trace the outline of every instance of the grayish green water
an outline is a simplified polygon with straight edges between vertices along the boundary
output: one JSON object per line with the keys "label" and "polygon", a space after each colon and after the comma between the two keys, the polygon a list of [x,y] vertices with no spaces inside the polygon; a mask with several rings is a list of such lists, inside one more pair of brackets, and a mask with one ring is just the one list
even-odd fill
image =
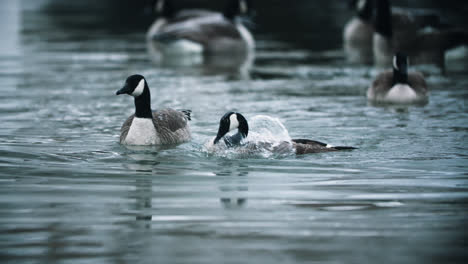
{"label": "grayish green water", "polygon": [[[298,48],[290,43],[275,40],[274,33],[257,35],[258,50],[255,65],[247,78],[236,73],[213,74],[213,69],[185,67],[166,67],[155,65],[149,58],[143,38],[146,29],[111,33],[89,25],[91,17],[42,12],[38,7],[24,6],[18,1],[1,1],[2,32],[10,32],[0,48],[0,257],[2,263],[366,263],[467,263],[468,178],[467,169],[467,125],[468,71],[463,64],[455,64],[445,76],[433,71],[428,78],[431,90],[429,105],[421,107],[375,107],[366,102],[365,91],[376,71],[372,68],[345,65],[337,42],[329,52]],[[229,158],[209,155],[203,152],[203,143],[215,135],[220,117],[228,110],[241,111],[247,118],[261,114],[280,117],[293,138],[310,138],[337,145],[349,145],[359,147],[356,151],[276,158]],[[127,76],[133,73],[146,75],[151,88],[153,108],[191,108],[195,117],[191,123],[194,141],[169,149],[144,148],[127,148],[118,144],[119,127],[133,111],[132,98],[114,95]],[[55,19],[64,17],[79,24],[72,29],[59,26]],[[341,30],[333,25],[329,33],[334,40]]]}

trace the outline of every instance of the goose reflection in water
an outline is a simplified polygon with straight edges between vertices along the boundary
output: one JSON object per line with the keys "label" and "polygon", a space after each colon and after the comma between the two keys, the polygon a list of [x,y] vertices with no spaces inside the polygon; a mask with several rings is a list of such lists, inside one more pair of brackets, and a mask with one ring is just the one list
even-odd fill
{"label": "goose reflection in water", "polygon": [[230,209],[241,208],[247,204],[247,200],[246,196],[248,191],[248,166],[231,161],[225,161],[220,162],[220,168],[224,169],[213,173],[218,177],[218,181],[219,185],[218,188],[221,193],[220,202],[222,206],[226,209]]}
{"label": "goose reflection in water", "polygon": [[[211,55],[193,54],[187,54],[183,56],[168,56],[163,54],[158,48],[158,44],[151,41],[147,41],[147,49],[150,59],[158,66],[173,68],[186,68],[192,70],[199,70],[203,74],[207,75],[228,74],[236,74],[242,79],[249,79],[255,56],[254,50],[241,54],[237,54],[234,56],[231,54],[215,54]],[[196,65],[196,69],[192,68]]]}
{"label": "goose reflection in water", "polygon": [[[153,194],[152,187],[152,181],[148,178],[143,179],[139,179],[135,180],[135,190],[133,196],[135,200],[135,209],[138,213],[136,216],[136,220],[145,221],[152,221],[152,212],[151,214],[152,206],[152,198]],[[144,228],[151,228],[149,222]]]}

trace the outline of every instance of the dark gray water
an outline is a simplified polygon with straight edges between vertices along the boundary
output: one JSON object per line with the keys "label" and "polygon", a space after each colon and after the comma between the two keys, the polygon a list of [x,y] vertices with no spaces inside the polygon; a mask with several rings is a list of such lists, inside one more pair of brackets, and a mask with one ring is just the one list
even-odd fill
{"label": "dark gray water", "polygon": [[[365,91],[376,71],[372,68],[346,65],[340,50],[340,23],[346,21],[348,14],[339,2],[331,6],[337,13],[336,25],[330,25],[324,40],[330,47],[325,51],[323,41],[316,47],[304,48],[276,37],[275,32],[260,32],[257,36],[257,53],[255,64],[247,76],[236,72],[220,73],[211,68],[159,66],[151,61],[144,42],[145,26],[137,29],[102,29],[97,14],[49,11],[46,1],[6,1],[0,3],[0,27],[3,34],[0,52],[0,263],[365,263],[466,263],[468,255],[466,226],[468,214],[467,126],[468,71],[463,62],[453,60],[445,76],[430,68],[427,72],[431,91],[429,104],[422,107],[375,107],[366,102]],[[293,138],[310,138],[337,145],[359,146],[357,151],[275,158],[249,157],[222,157],[205,153],[202,145],[215,135],[220,117],[228,110],[240,111],[248,118],[261,114],[280,118]],[[134,111],[131,97],[115,96],[127,76],[134,73],[146,75],[151,89],[153,108],[191,108],[195,117],[191,123],[194,141],[171,149],[127,148],[118,144],[120,125]]]}

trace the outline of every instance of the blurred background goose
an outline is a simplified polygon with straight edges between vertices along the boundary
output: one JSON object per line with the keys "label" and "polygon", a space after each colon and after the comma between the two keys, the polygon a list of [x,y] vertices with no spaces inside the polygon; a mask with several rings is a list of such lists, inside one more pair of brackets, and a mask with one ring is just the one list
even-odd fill
{"label": "blurred background goose", "polygon": [[464,44],[468,44],[468,31],[460,29],[446,27],[438,29],[426,30],[421,30],[424,25],[442,25],[437,17],[430,15],[424,15],[416,18],[405,13],[392,13],[389,0],[376,0],[375,30],[373,38],[373,53],[376,66],[389,67],[392,62],[393,55],[399,51],[406,53],[414,64],[433,64],[443,69],[445,68],[445,51]]}
{"label": "blurred background goose", "polygon": [[351,7],[356,12],[355,16],[346,24],[343,33],[344,49],[347,60],[352,63],[370,64],[373,62],[372,41],[374,31],[373,20],[373,0],[354,0],[349,2]]}
{"label": "blurred background goose", "polygon": [[[374,17],[376,6],[375,0],[349,0],[349,6],[355,13],[354,17],[345,25],[343,33],[344,49],[347,60],[352,63],[370,64],[373,63],[373,48],[374,22]],[[411,34],[415,34],[418,30],[422,30],[428,27],[435,28],[439,28],[448,27],[448,25],[442,23],[439,15],[431,11],[423,9],[411,9],[398,7],[390,8],[390,15],[392,23],[392,27],[397,31],[407,31]]]}
{"label": "blurred background goose", "polygon": [[402,53],[397,53],[393,58],[393,69],[380,73],[372,83],[367,92],[367,96],[368,100],[378,103],[401,103],[405,104],[412,103],[427,103],[428,99],[428,89],[423,75],[419,72],[408,72],[408,57]]}
{"label": "blurred background goose", "polygon": [[188,125],[190,118],[190,110],[179,111],[168,108],[156,111],[151,111],[151,101],[149,88],[145,78],[141,75],[130,75],[127,79],[123,88],[116,92],[117,95],[126,94],[133,96],[135,105],[135,114],[131,115],[124,123],[121,128],[120,143],[128,145],[159,145],[178,144],[191,140],[191,134]]}
{"label": "blurred background goose", "polygon": [[251,0],[229,0],[223,13],[199,9],[176,11],[171,0],[157,0],[154,7],[160,16],[153,24],[150,28],[147,34],[147,39],[158,46],[159,49],[164,55],[171,54],[201,53],[205,55],[243,53],[253,51],[255,46],[253,37],[247,28],[240,22],[239,16],[246,15],[250,12],[252,7]]}
{"label": "blurred background goose", "polygon": [[[253,150],[263,149],[267,148],[273,152],[282,152],[282,153],[290,151],[298,155],[313,153],[326,152],[344,150],[351,150],[356,148],[352,147],[332,146],[328,144],[317,141],[305,139],[293,139],[289,141],[284,141],[274,146],[270,146],[269,142],[261,142],[262,145],[256,144],[245,144],[244,139],[246,139],[249,133],[249,126],[247,120],[242,114],[235,112],[227,112],[220,120],[217,136],[207,143],[207,148],[212,148],[222,142],[228,148],[244,146]],[[236,133],[232,135],[226,135],[231,131],[237,129]]]}

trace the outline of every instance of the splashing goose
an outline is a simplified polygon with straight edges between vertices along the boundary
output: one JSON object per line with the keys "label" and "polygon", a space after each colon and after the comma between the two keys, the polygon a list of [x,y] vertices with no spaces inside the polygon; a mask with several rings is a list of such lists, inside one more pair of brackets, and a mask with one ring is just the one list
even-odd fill
{"label": "splashing goose", "polygon": [[[228,112],[220,119],[220,123],[217,135],[208,143],[209,147],[215,146],[221,142],[223,142],[227,148],[243,146],[244,142],[248,135],[249,131],[249,126],[245,117],[241,114],[237,112]],[[317,141],[305,139],[293,139],[289,142],[285,141],[271,149],[272,152],[282,152],[286,151],[290,148],[292,152],[298,155],[313,153],[356,149],[353,147],[349,147],[333,146]],[[237,129],[237,133],[230,135],[226,135],[231,131]],[[268,142],[263,143],[268,145]]]}

